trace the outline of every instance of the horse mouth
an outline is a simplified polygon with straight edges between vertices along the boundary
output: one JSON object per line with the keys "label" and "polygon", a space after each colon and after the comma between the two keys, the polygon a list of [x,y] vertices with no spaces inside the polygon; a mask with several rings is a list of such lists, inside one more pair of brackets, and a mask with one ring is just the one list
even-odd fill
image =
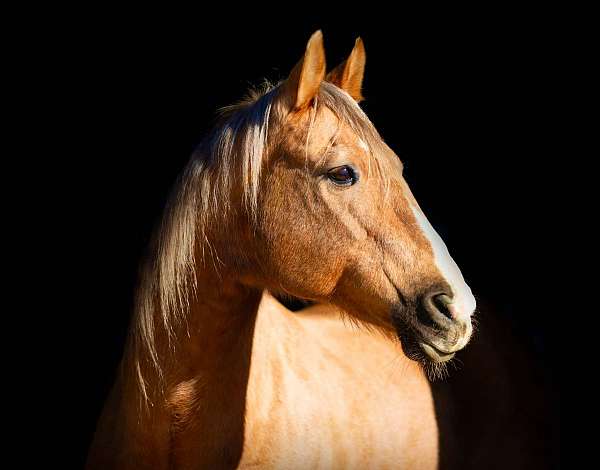
{"label": "horse mouth", "polygon": [[402,347],[406,355],[411,359],[421,362],[426,362],[439,364],[449,361],[454,358],[456,351],[446,351],[441,349],[432,342],[416,332],[413,332],[413,335],[399,334]]}
{"label": "horse mouth", "polygon": [[436,340],[436,335],[423,331],[415,325],[411,327],[408,323],[393,315],[393,322],[403,350],[406,356],[413,360],[424,363],[433,363],[437,364],[447,362],[454,358],[457,348],[452,348],[453,350],[449,351],[441,348],[437,343],[441,342]]}

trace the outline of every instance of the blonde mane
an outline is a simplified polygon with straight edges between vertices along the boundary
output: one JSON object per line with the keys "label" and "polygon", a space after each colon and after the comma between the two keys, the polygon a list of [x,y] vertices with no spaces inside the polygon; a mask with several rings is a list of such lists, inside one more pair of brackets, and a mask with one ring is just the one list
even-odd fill
{"label": "blonde mane", "polygon": [[[230,209],[231,176],[237,172],[243,179],[243,198],[245,209],[254,221],[257,212],[261,169],[267,154],[267,146],[278,130],[284,111],[276,98],[281,87],[267,84],[261,90],[251,91],[244,101],[222,109],[220,121],[192,156],[175,187],[165,209],[162,220],[154,236],[149,255],[143,267],[136,295],[130,339],[133,345],[138,379],[143,395],[148,399],[142,364],[149,362],[162,379],[161,359],[156,344],[156,329],[163,328],[167,332],[170,348],[174,348],[176,329],[185,319],[195,287],[196,269],[204,260],[196,259],[196,252],[206,258],[209,254],[211,263],[218,263],[219,259],[206,234],[206,228],[223,220]],[[323,82],[313,105],[312,113],[324,106],[331,110],[340,121],[350,126],[369,148],[381,176],[387,181],[376,156],[383,143],[377,131],[353,98],[331,83]]]}

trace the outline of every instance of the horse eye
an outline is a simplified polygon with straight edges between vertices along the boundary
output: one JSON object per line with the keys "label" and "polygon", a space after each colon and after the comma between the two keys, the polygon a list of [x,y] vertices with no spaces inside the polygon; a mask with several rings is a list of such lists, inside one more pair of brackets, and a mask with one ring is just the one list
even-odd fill
{"label": "horse eye", "polygon": [[330,169],[327,173],[328,178],[334,183],[341,186],[349,186],[355,184],[358,180],[357,176],[355,172],[350,166],[345,165]]}

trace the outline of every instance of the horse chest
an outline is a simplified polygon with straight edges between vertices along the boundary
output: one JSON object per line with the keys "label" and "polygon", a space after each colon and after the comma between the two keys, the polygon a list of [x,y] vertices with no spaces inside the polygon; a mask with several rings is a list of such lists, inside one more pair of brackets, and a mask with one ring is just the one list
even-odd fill
{"label": "horse chest", "polygon": [[437,464],[437,428],[429,385],[418,369],[398,364],[395,354],[388,350],[379,368],[375,368],[371,355],[381,361],[383,352],[376,347],[358,354],[357,344],[349,344],[346,353],[333,357],[317,343],[305,343],[283,351],[271,347],[268,354],[255,353],[248,384],[243,452],[239,468],[435,468]]}

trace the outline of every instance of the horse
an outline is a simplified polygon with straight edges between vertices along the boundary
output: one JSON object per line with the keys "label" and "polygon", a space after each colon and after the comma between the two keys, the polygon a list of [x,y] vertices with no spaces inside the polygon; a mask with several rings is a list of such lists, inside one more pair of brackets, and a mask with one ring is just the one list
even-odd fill
{"label": "horse", "polygon": [[[117,378],[103,410],[88,457],[87,468],[287,468],[436,468],[438,463],[438,429],[428,376],[442,376],[449,361],[468,343],[473,331],[474,296],[442,241],[425,217],[404,179],[402,162],[385,143],[360,107],[366,52],[360,37],[346,60],[327,74],[322,32],[311,35],[304,53],[285,81],[251,92],[246,99],[223,110],[218,122],[190,159],[167,204],[140,276],[129,335]],[[295,313],[289,310],[275,296],[303,299],[315,304]]]}

